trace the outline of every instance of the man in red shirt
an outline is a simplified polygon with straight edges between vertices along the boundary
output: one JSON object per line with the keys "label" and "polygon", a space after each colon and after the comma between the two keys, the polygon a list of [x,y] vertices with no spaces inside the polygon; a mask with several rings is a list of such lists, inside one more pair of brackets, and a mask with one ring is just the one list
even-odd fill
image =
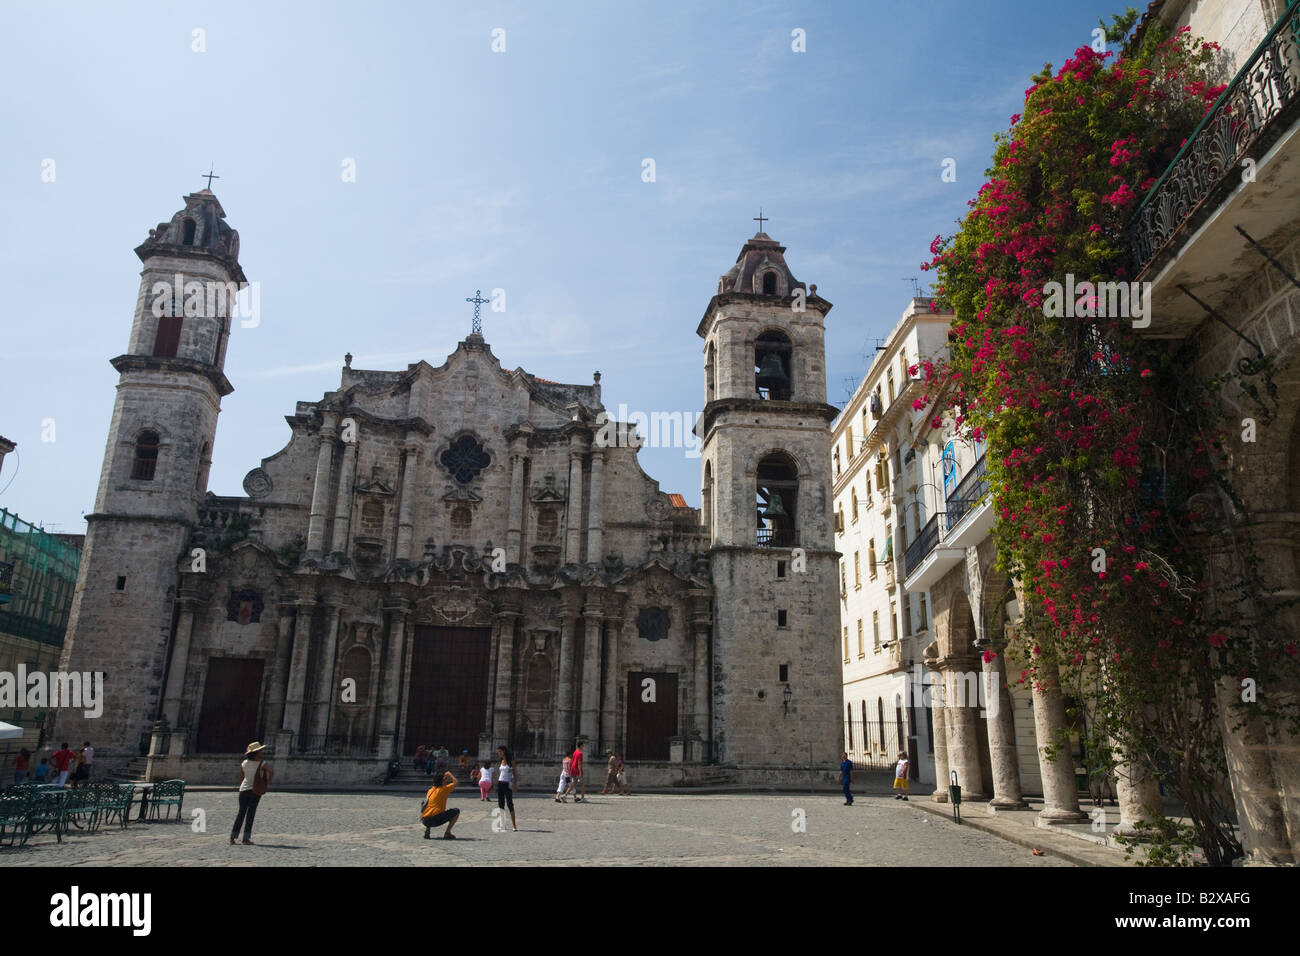
{"label": "man in red shirt", "polygon": [[[585,799],[585,784],[583,780],[583,754],[580,743],[575,743],[575,749],[571,756],[571,764],[570,768],[571,782],[568,792],[575,793],[575,803]],[[577,793],[581,786],[581,794]]]}
{"label": "man in red shirt", "polygon": [[52,754],[51,760],[58,774],[57,783],[60,787],[66,785],[70,765],[76,755],[69,747],[68,742],[63,742],[60,749]]}

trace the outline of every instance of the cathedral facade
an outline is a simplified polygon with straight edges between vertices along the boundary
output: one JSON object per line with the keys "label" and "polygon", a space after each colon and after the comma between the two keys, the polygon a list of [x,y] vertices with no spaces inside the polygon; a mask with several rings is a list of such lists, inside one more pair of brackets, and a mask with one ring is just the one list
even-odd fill
{"label": "cathedral facade", "polygon": [[201,782],[228,777],[231,757],[255,739],[270,743],[286,782],[362,782],[426,743],[483,758],[505,743],[521,757],[549,762],[581,739],[589,751],[615,750],[646,769],[646,783],[763,779],[834,764],[839,742],[833,551],[830,544],[829,422],[836,411],[825,404],[823,319],[830,306],[792,278],[779,245],[761,233],[747,243],[698,324],[706,357],[702,509],[691,508],[641,471],[635,429],[609,419],[597,372],[591,384],[559,384],[502,364],[479,332],[470,333],[440,366],[420,361],[400,371],[358,370],[346,356],[337,387],[292,410],[288,443],[246,474],[243,497],[220,497],[206,490],[221,398],[233,390],[223,371],[234,296],[210,295],[244,283],[237,237],[214,194],[202,189],[135,250],[145,266],[127,353],[113,359],[120,381],[62,662],[63,669],[105,672],[105,708],[98,720],[61,712],[55,734],[96,743],[99,764]]}

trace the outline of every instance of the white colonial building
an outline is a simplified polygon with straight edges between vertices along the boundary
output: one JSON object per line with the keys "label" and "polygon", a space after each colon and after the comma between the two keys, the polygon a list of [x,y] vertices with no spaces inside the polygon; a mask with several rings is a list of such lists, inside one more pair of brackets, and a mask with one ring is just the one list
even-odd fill
{"label": "white colonial building", "polygon": [[935,784],[932,721],[921,679],[924,648],[931,643],[929,597],[924,589],[905,589],[901,564],[904,550],[926,524],[930,511],[921,487],[932,480],[932,466],[921,415],[912,404],[927,392],[920,364],[946,355],[950,315],[930,312],[930,299],[913,299],[882,346],[852,398],[833,426],[833,489],[840,567],[840,632],[843,667],[845,748],[858,766],[890,768],[900,750],[908,751],[916,780]]}

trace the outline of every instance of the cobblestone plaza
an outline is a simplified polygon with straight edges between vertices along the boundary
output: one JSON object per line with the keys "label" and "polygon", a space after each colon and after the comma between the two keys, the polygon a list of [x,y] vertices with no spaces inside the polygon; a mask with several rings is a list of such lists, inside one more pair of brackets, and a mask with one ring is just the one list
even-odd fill
{"label": "cobblestone plaza", "polygon": [[[836,795],[634,795],[627,797],[591,795],[589,804],[556,804],[550,794],[518,794],[516,804],[519,832],[493,830],[495,802],[483,803],[466,788],[447,805],[462,809],[454,841],[424,840],[417,820],[420,797],[414,793],[269,793],[259,808],[251,846],[229,845],[228,834],[237,807],[234,791],[187,792],[183,822],[133,822],[125,831],[106,826],[91,835],[73,830],[59,845],[49,833],[36,834],[26,846],[0,850],[0,866],[444,866],[449,865],[818,866],[1069,866],[1054,856],[1035,857],[1029,849],[938,818],[885,796],[859,796],[850,808]],[[207,832],[194,832],[195,810],[203,810]],[[794,832],[801,813],[805,832]]]}

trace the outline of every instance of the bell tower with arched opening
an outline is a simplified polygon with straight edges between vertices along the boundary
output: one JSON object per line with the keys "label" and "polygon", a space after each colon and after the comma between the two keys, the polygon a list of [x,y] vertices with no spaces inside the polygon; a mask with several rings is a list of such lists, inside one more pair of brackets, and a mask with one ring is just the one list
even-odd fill
{"label": "bell tower with arched opening", "polygon": [[221,398],[234,391],[223,371],[232,319],[241,312],[235,302],[246,280],[238,261],[239,241],[214,193],[206,189],[184,197],[185,207],[152,230],[135,252],[144,265],[127,350],[110,361],[119,375],[94,512],[87,515],[87,534],[61,660],[62,671],[104,672],[102,715],[90,719],[78,708],[58,710],[54,732],[61,742],[93,741],[109,771],[134,754],[158,717],[169,645],[176,617],[179,561],[190,560],[187,544],[205,494]]}
{"label": "bell tower with arched opening", "polygon": [[714,590],[711,741],[720,763],[749,771],[761,768],[764,779],[794,766],[806,766],[810,755],[819,766],[834,766],[842,746],[836,554],[833,543],[829,424],[839,412],[826,403],[824,321],[832,305],[794,278],[784,259],[785,248],[761,231],[744,244],[734,266],[722,276],[696,331],[705,342],[705,408],[698,427],[702,438],[703,517],[710,534],[710,560]]}

